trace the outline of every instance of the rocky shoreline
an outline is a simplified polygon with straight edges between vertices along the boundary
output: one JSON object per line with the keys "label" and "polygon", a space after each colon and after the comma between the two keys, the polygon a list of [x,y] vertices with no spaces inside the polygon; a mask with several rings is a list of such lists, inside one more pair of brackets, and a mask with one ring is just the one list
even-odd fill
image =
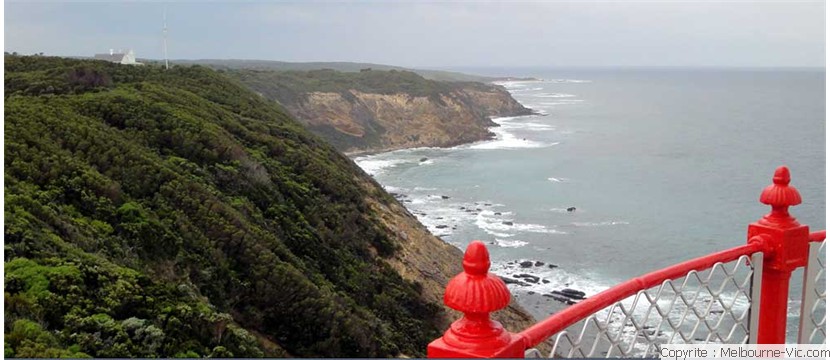
{"label": "rocky shoreline", "polygon": [[[389,152],[401,150],[433,147],[434,148],[448,148],[490,140],[493,140],[496,135],[489,129],[501,126],[497,123],[493,123],[488,127],[488,131],[486,135],[477,138],[451,141],[443,143],[419,146],[415,146],[404,144],[397,146],[364,150],[360,150],[344,151],[343,153],[350,158],[373,155]],[[546,116],[547,114],[539,112],[533,109],[525,108],[525,110],[509,113],[500,114],[496,116],[492,116],[492,118],[499,117],[503,117],[526,116],[531,115]]]}
{"label": "rocky shoreline", "polygon": [[[507,285],[520,304],[536,318],[541,319],[568,306],[576,304],[590,295],[584,289],[580,289],[569,283],[560,284],[553,289],[540,290],[538,285],[558,285],[550,277],[551,273],[560,270],[560,265],[540,260],[522,258],[494,264],[490,271],[500,277]],[[477,215],[483,211],[491,211],[493,216],[501,216],[503,212],[495,211],[494,204],[485,202],[476,202],[457,207],[458,210],[473,215]],[[456,225],[446,222],[438,222],[431,225],[425,225],[435,236],[442,239],[449,235],[436,233],[449,230],[456,230]],[[389,192],[393,197],[405,207],[413,202],[409,194],[398,192]],[[420,218],[429,217],[435,220],[446,220],[440,216],[435,216],[426,212],[407,208],[413,215]],[[451,201],[452,197],[439,193],[428,195],[432,198]],[[500,222],[506,226],[514,226],[514,222],[506,219]],[[498,242],[492,241],[487,244],[493,246],[499,246]],[[420,158],[421,163],[430,159]]]}
{"label": "rocky shoreline", "polygon": [[[522,306],[536,318],[541,319],[568,306],[576,304],[589,295],[582,289],[576,288],[571,284],[562,284],[554,289],[549,289],[550,285],[556,285],[554,280],[545,277],[558,269],[559,265],[538,260],[516,259],[502,264],[494,264],[490,271],[502,279]],[[406,205],[413,203],[413,199],[409,194],[396,190],[388,192],[414,216],[421,219],[428,218],[439,221],[424,225],[437,237],[442,239],[450,234],[446,233],[456,230],[456,226],[443,217],[414,209]],[[474,139],[457,140],[450,143],[430,144],[426,146],[412,146],[405,144],[381,148],[344,152],[348,156],[353,158],[378,154],[400,150],[433,147],[445,148],[495,139],[495,135],[490,129],[501,126],[493,121],[485,136],[481,136]],[[503,213],[492,207],[492,203],[476,202],[468,204],[456,204],[457,210],[475,216],[484,211],[492,211],[492,216],[501,217]],[[491,117],[505,117],[535,115],[543,116],[548,115],[521,105],[520,109],[492,114]],[[451,201],[450,196],[436,192],[427,196],[431,198]],[[502,225],[511,227],[515,224],[510,217],[500,221]],[[422,157],[417,161],[421,163],[431,160],[427,157]],[[501,246],[492,240],[488,245],[493,246]],[[543,291],[535,285],[547,285]]]}

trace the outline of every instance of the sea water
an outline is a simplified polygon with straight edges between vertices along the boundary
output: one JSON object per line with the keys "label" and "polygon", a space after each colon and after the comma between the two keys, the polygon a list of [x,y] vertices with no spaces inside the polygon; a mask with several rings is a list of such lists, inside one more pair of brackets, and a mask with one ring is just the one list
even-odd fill
{"label": "sea water", "polygon": [[[505,276],[526,272],[548,281],[527,286],[509,286],[515,297],[537,317],[545,316],[565,306],[537,295],[568,287],[594,294],[628,278],[709,253],[745,243],[747,227],[770,210],[757,200],[778,166],[789,166],[793,184],[802,194],[803,203],[790,211],[798,220],[816,230],[825,228],[825,69],[568,69],[492,69],[502,75],[535,77],[541,81],[510,81],[500,82],[520,103],[536,111],[538,115],[494,119],[496,139],[449,148],[419,148],[359,157],[354,160],[388,190],[406,196],[399,199],[431,232],[462,249],[473,239],[487,242],[495,273]],[[540,261],[546,264],[522,269],[518,261]],[[791,298],[801,297],[798,286],[792,285]]]}

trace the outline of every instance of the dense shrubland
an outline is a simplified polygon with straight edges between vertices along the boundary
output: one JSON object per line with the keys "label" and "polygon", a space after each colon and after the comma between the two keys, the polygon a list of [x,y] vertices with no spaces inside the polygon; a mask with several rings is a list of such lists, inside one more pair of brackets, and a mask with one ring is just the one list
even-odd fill
{"label": "dense shrubland", "polygon": [[[201,67],[175,67],[167,71],[155,66],[132,67],[93,61],[7,55],[5,59],[5,356],[10,357],[147,357],[370,356],[423,355],[426,343],[439,334],[435,321],[440,307],[421,300],[419,284],[404,280],[382,260],[397,250],[396,241],[366,204],[367,195],[384,202],[394,201],[378,187],[368,195],[359,184],[372,181],[349,160],[302,128],[278,107],[217,72]],[[382,89],[383,83],[366,83]]]}

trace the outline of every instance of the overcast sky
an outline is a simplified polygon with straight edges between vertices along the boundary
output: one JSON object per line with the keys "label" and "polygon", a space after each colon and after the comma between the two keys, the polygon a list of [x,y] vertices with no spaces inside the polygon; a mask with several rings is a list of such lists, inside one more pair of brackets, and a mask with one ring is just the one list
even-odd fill
{"label": "overcast sky", "polygon": [[356,61],[416,67],[509,66],[825,66],[825,2],[665,1],[644,2],[597,1],[502,3],[440,2],[421,3],[401,2],[302,2],[197,3],[185,2],[5,2],[5,51],[85,56],[106,52],[111,48],[133,48],[141,58],[162,58],[162,13],[166,6],[169,32],[169,57],[175,59],[218,58],[257,59],[292,61]]}

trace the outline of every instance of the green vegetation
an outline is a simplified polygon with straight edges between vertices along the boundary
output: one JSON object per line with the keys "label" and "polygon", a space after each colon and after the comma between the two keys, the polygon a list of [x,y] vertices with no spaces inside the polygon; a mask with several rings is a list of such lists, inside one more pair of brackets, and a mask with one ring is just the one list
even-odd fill
{"label": "green vegetation", "polygon": [[[395,253],[397,245],[367,204],[366,196],[386,203],[392,200],[348,159],[305,130],[278,107],[217,72],[201,67],[178,67],[165,71],[156,66],[132,67],[94,61],[6,55],[5,62],[5,356],[10,357],[208,357],[311,356],[370,357],[423,354],[427,343],[440,334],[435,323],[441,308],[420,298],[420,285],[403,280],[383,259]],[[370,195],[362,188],[367,182],[375,189]]]}
{"label": "green vegetation", "polygon": [[396,70],[384,71],[365,69],[359,72],[343,72],[327,69],[310,71],[278,71],[256,70],[236,70],[228,71],[229,74],[254,90],[270,98],[277,99],[283,102],[294,102],[300,100],[303,95],[310,92],[330,92],[343,94],[346,98],[350,97],[349,90],[355,90],[366,93],[387,94],[405,93],[417,97],[428,97],[441,102],[440,95],[452,95],[452,91],[460,89],[464,86],[478,86],[483,88],[489,86],[482,83],[457,83],[428,80],[413,72]]}
{"label": "green vegetation", "polygon": [[202,65],[224,70],[235,69],[266,70],[277,71],[310,71],[328,69],[344,72],[356,72],[368,68],[383,71],[395,70],[413,72],[429,80],[448,81],[465,81],[488,82],[506,79],[502,77],[493,77],[438,70],[409,69],[403,67],[369,63],[341,62],[289,62],[265,60],[214,59],[202,59],[198,60],[174,60],[175,64],[196,65]]}

